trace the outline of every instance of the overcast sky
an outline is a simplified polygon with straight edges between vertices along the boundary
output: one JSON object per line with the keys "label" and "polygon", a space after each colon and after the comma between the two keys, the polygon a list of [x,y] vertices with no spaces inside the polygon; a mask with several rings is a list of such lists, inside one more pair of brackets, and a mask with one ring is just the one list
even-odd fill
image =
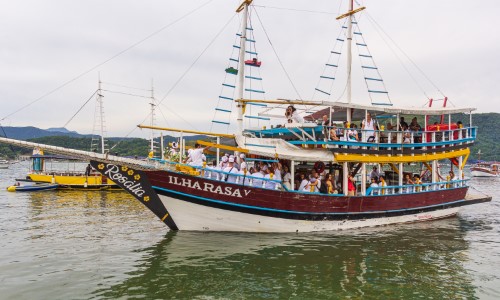
{"label": "overcast sky", "polygon": [[[37,102],[1,121],[2,126],[62,127],[71,118],[97,88],[98,73],[104,83],[149,89],[153,80],[156,99],[164,101],[157,114],[157,125],[202,130],[209,129],[235,38],[240,22],[234,11],[241,1],[227,0],[199,0],[187,1],[159,0],[71,0],[17,0],[4,1],[0,13],[0,119],[49,93]],[[405,0],[360,1],[368,9],[358,15],[361,31],[378,66],[394,104],[404,106],[423,106],[427,100],[426,95],[433,98],[442,98],[441,94],[399,53],[420,86],[410,77],[382,38],[371,19],[375,20],[380,26],[450,100],[457,107],[477,107],[479,112],[500,112],[500,105],[495,87],[500,83],[499,1]],[[255,9],[285,69],[302,98],[310,99],[341,27],[335,16],[346,11],[347,1],[331,0],[254,0]],[[108,136],[123,136],[129,133],[149,115],[148,99],[106,92],[104,106]],[[254,12],[253,25],[260,59],[263,63],[260,69],[267,99],[299,97],[281,67]],[[67,129],[85,133],[92,133],[95,103],[92,99],[68,125]],[[359,59],[354,55],[354,100],[361,103],[369,102],[359,69]],[[147,96],[150,92],[103,84],[104,89]],[[165,96],[206,48],[205,52],[169,94]],[[117,55],[167,25],[163,30],[121,54]],[[335,81],[334,90],[342,91],[344,84]],[[147,133],[136,130],[130,135],[147,137]],[[199,9],[172,25],[168,25],[197,8]],[[214,39],[222,28],[222,33]]]}

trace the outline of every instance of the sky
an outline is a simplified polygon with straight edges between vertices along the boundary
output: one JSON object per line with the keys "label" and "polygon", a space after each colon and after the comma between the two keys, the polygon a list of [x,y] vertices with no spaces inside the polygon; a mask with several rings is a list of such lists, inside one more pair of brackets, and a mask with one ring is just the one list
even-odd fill
{"label": "sky", "polygon": [[[197,0],[187,1],[159,0],[72,0],[18,0],[4,1],[0,15],[0,125],[7,126],[63,127],[83,133],[92,133],[94,124],[95,98],[84,105],[97,88],[99,76],[103,84],[105,123],[108,136],[125,136],[148,137],[149,131],[137,129],[136,125],[149,122],[151,87],[153,86],[155,100],[163,102],[156,111],[156,125],[205,131],[209,129],[232,52],[241,17],[234,12],[240,1],[228,0]],[[500,7],[500,1],[405,0],[358,1],[368,9],[357,15],[362,33],[379,69],[393,103],[399,106],[424,106],[428,98],[441,99],[445,94],[456,107],[476,107],[479,112],[500,112],[500,103],[495,88],[500,82],[500,40],[496,31],[500,26],[500,20],[496,15]],[[252,24],[262,66],[259,70],[266,93],[265,98],[310,99],[340,30],[341,23],[334,18],[347,10],[347,1],[333,0],[255,0],[252,12]],[[364,104],[370,103],[360,71],[360,63],[354,47],[353,72],[353,101]],[[334,84],[331,100],[341,99],[344,84],[339,82],[345,70],[339,65],[339,76]],[[407,60],[406,55],[423,71],[432,84]]]}

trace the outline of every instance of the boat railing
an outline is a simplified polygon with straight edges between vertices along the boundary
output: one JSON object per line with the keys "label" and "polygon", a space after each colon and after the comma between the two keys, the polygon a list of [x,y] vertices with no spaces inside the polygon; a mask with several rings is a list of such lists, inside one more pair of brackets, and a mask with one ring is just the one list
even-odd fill
{"label": "boat railing", "polygon": [[[225,172],[208,166],[196,166],[154,158],[149,159],[155,163],[155,168],[162,168],[174,172],[182,174],[186,174],[186,172],[177,170],[179,166],[189,168],[198,172],[197,174],[190,173],[189,175],[217,181],[226,181],[227,176],[232,176],[236,177],[235,182],[230,182],[233,184],[268,189],[282,190],[284,191],[303,194],[316,194],[326,196],[346,196],[342,194],[321,194],[317,192],[311,192],[292,190],[287,188],[281,180],[270,179],[266,178],[242,174]],[[465,180],[446,181],[434,183],[427,183],[408,185],[395,185],[380,187],[369,187],[366,191],[366,196],[387,195],[393,195],[415,193],[426,192],[466,187],[469,179],[463,179]],[[254,180],[259,183],[254,186]],[[267,183],[274,183],[272,184],[265,184]]]}
{"label": "boat railing", "polygon": [[[162,164],[169,171],[195,176],[218,181],[227,181],[228,176],[235,176],[232,178],[236,178],[235,182],[230,182],[240,185],[274,189],[283,189],[288,190],[282,185],[283,181],[279,180],[253,176],[248,172],[245,174],[225,172],[219,169],[209,166],[198,166],[169,161],[156,158],[150,158],[150,160],[155,162],[155,167],[161,167]],[[260,184],[254,185],[254,181],[262,182],[262,187]],[[190,169],[197,172],[185,172]],[[273,183],[271,184],[265,184],[267,183]]]}
{"label": "boat railing", "polygon": [[[290,144],[299,145],[321,145],[327,148],[354,147],[367,149],[367,148],[379,150],[383,149],[388,150],[399,149],[432,149],[457,146],[472,142],[476,139],[477,131],[477,127],[468,127],[456,129],[446,130],[410,131],[382,130],[353,130],[348,128],[325,126],[318,125],[317,128],[308,133],[305,129],[301,129],[307,134],[300,135],[299,132],[293,132],[291,139],[287,140]],[[337,133],[331,134],[330,129],[334,128]],[[268,130],[265,134],[271,134]]]}
{"label": "boat railing", "polygon": [[426,192],[432,191],[452,189],[456,188],[467,187],[469,179],[464,179],[462,180],[457,180],[445,181],[433,183],[427,183],[404,185],[395,185],[387,186],[369,187],[366,191],[366,195],[371,196],[389,195],[404,194],[408,194]]}

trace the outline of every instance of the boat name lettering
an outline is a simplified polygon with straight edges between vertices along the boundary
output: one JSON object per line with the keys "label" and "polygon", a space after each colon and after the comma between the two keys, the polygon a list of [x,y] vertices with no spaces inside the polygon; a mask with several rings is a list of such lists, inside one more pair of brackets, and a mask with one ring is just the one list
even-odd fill
{"label": "boat name lettering", "polygon": [[[200,183],[199,181],[193,180],[186,178],[177,178],[179,177],[169,175],[169,183],[179,186],[182,186],[203,191],[207,191],[212,193],[236,197],[243,197],[240,188],[235,188],[228,186],[229,187],[224,187],[210,183],[204,182],[206,183]],[[245,197],[252,191],[249,190],[242,190]]]}
{"label": "boat name lettering", "polygon": [[120,168],[116,165],[111,164],[107,164],[107,168],[104,174],[113,181],[122,184],[124,188],[130,192],[138,197],[142,197],[146,193],[140,182],[129,178],[125,175],[120,172]]}

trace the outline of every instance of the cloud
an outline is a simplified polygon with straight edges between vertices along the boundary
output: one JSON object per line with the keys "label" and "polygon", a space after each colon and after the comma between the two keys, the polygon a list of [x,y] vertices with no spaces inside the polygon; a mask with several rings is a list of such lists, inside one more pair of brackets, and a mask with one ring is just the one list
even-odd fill
{"label": "cloud", "polygon": [[[93,67],[206,2],[202,1],[185,2],[148,0],[142,1],[48,1],[20,0],[5,3],[0,15],[2,46],[0,50],[0,119]],[[103,82],[150,89],[153,79],[156,98],[161,100],[208,45],[214,42],[165,100],[162,109],[165,119],[157,112],[157,124],[192,128],[184,119],[200,130],[210,126],[233,45],[237,40],[239,17],[234,18],[219,37],[214,40],[217,33],[233,15],[239,1],[214,0],[196,12],[98,68],[3,121],[3,125],[19,126],[60,127],[70,118],[96,89],[99,72]],[[492,32],[500,23],[494,13],[500,4],[492,0],[477,3],[459,4],[450,0],[436,2],[431,0],[411,1],[383,0],[368,4],[367,12],[457,106],[477,106],[481,112],[500,111],[493,86],[500,80],[500,63],[496,56],[500,50],[500,43]],[[262,65],[261,74],[266,98],[299,98],[274,54],[275,50],[301,96],[310,98],[339,30],[339,23],[333,20],[339,9],[339,2],[322,0],[312,2],[279,0],[255,1],[256,10],[272,43],[272,49],[254,12],[252,24]],[[361,14],[359,24],[379,67],[391,97],[396,104],[425,104],[425,96],[386,46],[367,15]],[[108,93],[104,95],[108,134],[112,136],[125,135],[148,116],[148,99]],[[69,125],[69,129],[87,133],[92,131],[94,108],[90,102]],[[368,99],[359,68],[359,59],[355,57],[354,98],[366,103]],[[430,98],[440,98],[440,93],[406,62]],[[272,7],[331,12],[336,14],[316,13],[278,9]],[[334,95],[342,94],[344,83],[335,82]],[[133,89],[122,89],[108,84],[107,88],[132,93]],[[147,137],[147,133],[136,131],[132,135]],[[346,70],[339,69],[339,82]]]}

